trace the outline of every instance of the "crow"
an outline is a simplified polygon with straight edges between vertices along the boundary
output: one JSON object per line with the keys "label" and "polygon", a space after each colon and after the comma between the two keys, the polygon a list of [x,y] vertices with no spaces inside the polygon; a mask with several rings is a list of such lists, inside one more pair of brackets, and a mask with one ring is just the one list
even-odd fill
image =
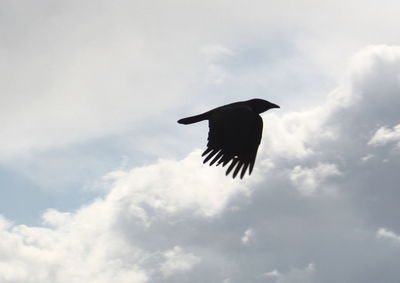
{"label": "crow", "polygon": [[231,162],[226,172],[226,176],[234,169],[232,176],[234,179],[241,170],[240,177],[242,179],[248,169],[250,175],[253,169],[259,144],[262,136],[263,121],[259,114],[273,108],[280,108],[279,106],[263,99],[252,99],[250,100],[237,102],[221,106],[201,114],[177,120],[181,124],[191,124],[205,120],[209,120],[209,128],[207,148],[202,154],[202,158],[205,156],[203,163],[207,163],[210,159],[210,167],[217,162],[216,166],[220,165],[224,166]]}

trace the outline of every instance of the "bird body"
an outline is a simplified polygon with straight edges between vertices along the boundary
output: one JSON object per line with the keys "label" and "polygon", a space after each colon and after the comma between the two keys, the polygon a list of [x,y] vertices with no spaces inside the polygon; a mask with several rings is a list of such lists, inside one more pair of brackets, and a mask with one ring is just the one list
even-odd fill
{"label": "bird body", "polygon": [[279,106],[262,99],[252,99],[252,100],[237,102],[221,106],[201,114],[177,120],[181,124],[191,124],[205,120],[209,120],[209,130],[207,148],[201,156],[205,156],[203,163],[210,161],[210,166],[214,164],[225,166],[232,160],[226,172],[227,176],[233,169],[233,179],[239,174],[242,179],[248,169],[250,175],[253,169],[259,144],[260,144],[262,135],[263,123],[261,116],[259,114],[272,108],[279,108]]}

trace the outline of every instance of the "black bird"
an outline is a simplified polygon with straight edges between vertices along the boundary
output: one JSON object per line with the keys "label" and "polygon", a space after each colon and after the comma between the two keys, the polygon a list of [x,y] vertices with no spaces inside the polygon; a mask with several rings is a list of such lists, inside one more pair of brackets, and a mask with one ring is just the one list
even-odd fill
{"label": "black bird", "polygon": [[211,110],[199,115],[189,117],[178,120],[179,124],[191,124],[205,120],[209,120],[209,130],[207,148],[201,155],[206,156],[203,163],[210,161],[210,166],[217,162],[217,166],[221,164],[224,166],[232,161],[226,172],[226,176],[234,169],[232,177],[235,178],[241,169],[240,178],[243,178],[248,168],[251,175],[255,161],[258,148],[262,135],[263,121],[259,114],[273,108],[281,108],[277,105],[262,99],[252,99],[247,101],[243,101],[225,105]]}

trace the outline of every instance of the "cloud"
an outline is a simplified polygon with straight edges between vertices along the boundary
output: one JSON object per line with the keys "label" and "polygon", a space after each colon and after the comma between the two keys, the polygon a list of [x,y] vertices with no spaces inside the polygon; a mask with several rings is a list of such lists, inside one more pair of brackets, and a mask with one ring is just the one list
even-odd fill
{"label": "cloud", "polygon": [[309,263],[305,268],[301,269],[294,269],[290,271],[286,274],[283,274],[279,276],[278,277],[277,283],[289,283],[293,282],[293,283],[297,282],[300,283],[313,282],[313,277],[312,279],[313,274],[316,270],[315,265],[314,263]]}
{"label": "cloud", "polygon": [[[263,142],[253,175],[243,180],[235,180],[225,177],[223,168],[211,167],[202,164],[199,149],[178,160],[161,160],[145,166],[114,170],[104,177],[108,190],[104,196],[75,211],[66,212],[50,209],[43,213],[43,226],[16,225],[5,219],[0,218],[0,253],[2,257],[0,268],[1,282],[187,282],[189,277],[191,282],[246,282],[272,280],[279,282],[395,282],[400,275],[397,268],[393,268],[400,260],[398,250],[377,239],[385,239],[397,242],[399,228],[398,216],[398,155],[393,155],[383,147],[370,146],[369,142],[382,125],[398,125],[399,89],[397,73],[400,69],[400,47],[374,46],[361,51],[355,56],[360,62],[341,85],[329,95],[325,103],[303,112],[263,115],[266,122]],[[370,155],[375,156],[362,163],[362,158]],[[390,157],[386,163],[380,162],[385,157]]]}
{"label": "cloud", "polygon": [[279,272],[279,271],[275,269],[269,272],[264,273],[259,277],[262,278],[272,279],[277,283],[281,283],[300,282],[298,283],[314,282],[313,275],[314,271],[316,271],[315,265],[314,263],[310,263],[304,268],[294,268],[289,271],[288,272],[283,274]]}
{"label": "cloud", "polygon": [[[116,209],[104,201],[98,201],[72,215],[51,210],[44,214],[44,221],[50,226],[46,228],[42,227],[29,227],[22,225],[16,226],[2,218],[0,232],[2,261],[0,265],[0,278],[2,282],[109,282],[115,280],[119,282],[149,282],[149,278],[158,274],[169,277],[176,273],[190,270],[200,259],[190,253],[186,253],[179,247],[164,251],[146,251],[134,246],[126,240],[120,230],[115,228]],[[152,263],[151,267],[147,267],[148,261]]]}
{"label": "cloud", "polygon": [[[188,5],[179,1],[143,3],[121,0],[109,3],[71,1],[55,4],[47,0],[39,0],[35,6],[24,0],[24,5],[8,2],[2,3],[2,8],[9,12],[2,19],[1,33],[3,38],[0,73],[4,81],[0,89],[2,100],[0,115],[2,121],[0,155],[1,160],[84,142],[137,128],[148,118],[162,120],[164,114],[179,108],[176,104],[205,106],[204,97],[210,97],[216,102],[248,98],[249,93],[272,96],[296,107],[308,100],[313,101],[325,87],[341,75],[346,58],[356,49],[371,43],[371,37],[382,42],[388,41],[394,33],[391,28],[398,17],[393,11],[397,3],[379,8],[380,13],[385,13],[385,22],[378,17],[374,5],[353,1],[344,7],[330,1],[321,7],[319,1],[269,3],[264,1],[256,1],[250,5],[227,5],[225,1],[209,1]],[[354,7],[364,6],[362,13],[354,14]],[[227,11],[222,18],[219,11]],[[210,86],[209,81],[218,86]],[[333,68],[339,70],[328,72]]]}
{"label": "cloud", "polygon": [[389,143],[396,142],[400,141],[400,124],[395,126],[394,125],[393,129],[386,127],[385,126],[378,129],[368,143],[370,145],[376,146],[380,146],[385,145]]}
{"label": "cloud", "polygon": [[[35,5],[17,5],[9,2],[1,4],[9,13],[3,20],[1,32],[7,43],[1,48],[5,64],[0,67],[0,73],[5,83],[1,85],[2,101],[0,118],[4,122],[1,132],[3,138],[1,142],[0,159],[10,159],[28,154],[90,140],[118,133],[134,126],[139,127],[141,122],[150,117],[155,118],[171,109],[175,109],[177,102],[185,99],[186,89],[196,77],[197,73],[206,62],[201,56],[201,44],[207,44],[207,39],[198,32],[192,39],[178,34],[190,32],[190,28],[179,24],[178,18],[168,16],[165,9],[173,11],[175,3],[153,7],[147,4],[140,8],[128,1],[119,1],[113,4],[103,4],[83,5],[78,0],[56,5],[46,0],[41,0]],[[178,13],[180,20],[185,20],[184,13]],[[184,44],[185,48],[176,48]]]}
{"label": "cloud", "polygon": [[327,164],[320,163],[316,167],[312,168],[303,168],[300,166],[296,166],[291,172],[289,178],[296,186],[301,193],[305,195],[311,195],[315,193],[325,179],[334,176],[340,176],[340,172],[335,164]]}
{"label": "cloud", "polygon": [[202,52],[206,58],[209,63],[206,73],[206,82],[214,84],[219,84],[223,82],[229,75],[227,71],[219,63],[218,65],[218,61],[221,57],[230,56],[234,56],[235,54],[233,51],[227,48],[220,45],[208,45],[202,48]]}
{"label": "cloud", "polygon": [[271,271],[266,273],[262,274],[262,276],[269,277],[279,277],[281,274],[275,269]]}
{"label": "cloud", "polygon": [[400,244],[400,236],[391,231],[384,228],[379,228],[376,233],[378,238],[383,239],[387,239],[392,241],[397,244]]}
{"label": "cloud", "polygon": [[[2,245],[1,250],[3,258],[0,268],[0,277],[3,282],[85,282],[106,282],[110,280],[117,280],[121,282],[146,282],[148,276],[143,270],[139,268],[136,262],[121,260],[125,256],[129,256],[132,260],[137,259],[140,251],[125,244],[120,240],[112,240],[116,236],[111,230],[105,217],[97,223],[91,219],[92,224],[89,228],[85,222],[85,216],[82,215],[82,219],[75,219],[80,217],[78,212],[77,218],[71,217],[67,223],[64,216],[58,217],[58,226],[46,227],[28,227],[23,225],[15,226],[10,223],[0,231]],[[45,214],[44,218],[51,217],[55,223],[55,212],[51,211],[49,216]],[[89,213],[85,210],[84,214]]]}
{"label": "cloud", "polygon": [[[53,208],[44,212],[42,226],[18,225],[0,217],[0,282],[53,282],[247,282],[271,280],[278,282],[398,282],[399,249],[375,238],[397,242],[399,231],[398,157],[382,145],[398,142],[400,50],[398,46],[377,45],[366,47],[354,56],[346,73],[342,67],[349,53],[372,42],[392,42],[397,31],[391,28],[398,22],[397,3],[379,6],[359,1],[346,2],[346,6],[338,5],[337,1],[324,1],[323,10],[316,0],[303,2],[283,1],[272,5],[267,0],[243,4],[220,1],[138,3],[134,1],[94,2],[70,1],[58,4],[38,0],[33,4],[12,1],[4,2],[0,28],[2,37],[0,74],[4,81],[2,85],[0,161],[119,133],[135,128],[129,138],[139,151],[152,152],[169,151],[169,144],[183,152],[195,143],[182,138],[179,142],[171,129],[168,144],[159,136],[173,127],[161,127],[184,106],[186,112],[249,96],[269,96],[280,105],[292,105],[292,111],[265,114],[265,133],[253,175],[243,181],[226,178],[222,169],[202,166],[199,149],[181,159],[166,158],[137,167],[114,170],[105,176],[107,189],[104,195],[76,211],[63,212]],[[322,92],[342,79],[326,100],[301,110],[307,100],[315,102],[312,93]]]}
{"label": "cloud", "polygon": [[242,244],[243,243],[245,245],[249,244],[251,240],[254,236],[255,232],[254,229],[250,228],[248,229],[244,232],[242,239],[241,237]]}
{"label": "cloud", "polygon": [[[378,46],[366,48],[357,55],[357,60],[368,63],[359,65],[343,84],[332,93],[324,104],[303,112],[283,114],[265,114],[265,135],[253,176],[242,181],[224,177],[224,169],[202,165],[199,149],[180,160],[161,160],[149,165],[128,169],[118,169],[107,174],[104,180],[109,188],[105,196],[76,211],[66,213],[50,208],[43,216],[43,227],[16,225],[5,219],[0,219],[1,254],[0,277],[3,282],[186,282],[188,277],[193,282],[248,282],[268,279],[278,282],[335,282],[347,280],[353,282],[375,282],[377,274],[384,274],[384,280],[391,282],[400,275],[391,265],[399,260],[398,251],[386,247],[384,241],[376,241],[376,237],[397,242],[398,220],[397,186],[398,155],[383,164],[379,161],[389,153],[382,147],[373,147],[369,142],[382,125],[397,125],[396,115],[400,102],[398,98],[397,72],[400,67],[400,49],[396,47]],[[378,91],[382,85],[392,86],[383,93]],[[370,154],[374,156],[365,162],[359,161]]]}
{"label": "cloud", "polygon": [[213,168],[206,166],[201,166],[202,162],[200,149],[189,154],[185,159],[179,161],[161,160],[156,164],[139,168],[135,168],[130,171],[112,171],[104,178],[112,181],[111,186],[112,190],[109,196],[126,207],[131,210],[133,215],[139,215],[145,223],[150,225],[152,221],[152,213],[155,216],[166,213],[172,215],[186,211],[195,215],[206,217],[211,217],[220,213],[225,207],[231,198],[238,194],[245,194],[250,191],[246,182],[236,182],[230,178],[226,178],[222,168]]}
{"label": "cloud", "polygon": [[199,258],[191,254],[184,254],[181,248],[179,247],[175,247],[171,250],[167,251],[163,254],[166,259],[166,260],[161,267],[161,271],[165,277],[168,277],[172,275],[177,272],[183,272],[191,269],[195,264],[199,262]]}
{"label": "cloud", "polygon": [[[121,282],[147,282],[164,278],[179,280],[179,274],[188,272],[201,261],[201,257],[190,251],[192,249],[181,245],[169,246],[172,242],[168,241],[168,246],[158,245],[160,230],[152,236],[151,229],[159,229],[165,220],[168,226],[187,220],[215,217],[223,210],[233,196],[248,193],[246,183],[235,183],[233,179],[225,177],[224,170],[202,166],[200,151],[197,150],[181,161],[162,160],[152,165],[127,171],[119,170],[111,172],[104,177],[110,187],[108,195],[75,212],[60,212],[54,209],[47,210],[43,217],[43,227],[31,227],[23,225],[15,225],[3,218],[0,219],[0,236],[3,244],[0,249],[5,261],[0,266],[0,278],[2,282],[106,282],[114,280]],[[142,247],[142,241],[149,241],[146,248]],[[136,234],[130,239],[132,233]]]}

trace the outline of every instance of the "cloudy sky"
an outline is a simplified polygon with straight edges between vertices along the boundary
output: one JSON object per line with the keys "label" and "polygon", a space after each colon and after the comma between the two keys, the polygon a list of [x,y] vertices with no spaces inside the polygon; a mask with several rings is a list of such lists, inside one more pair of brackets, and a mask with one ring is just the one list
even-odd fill
{"label": "cloudy sky", "polygon": [[[400,45],[398,1],[325,0],[239,1],[216,0],[190,1],[175,0],[165,1],[49,1],[19,1],[5,0],[0,2],[0,282],[11,283],[207,282],[226,283],[260,282],[275,283],[357,283],[400,282],[400,186]],[[225,177],[224,170],[202,165],[200,154],[206,143],[207,123],[179,126],[176,120],[224,104],[256,97],[263,98],[280,105],[281,109],[265,113],[263,139],[253,174],[240,181]]]}

